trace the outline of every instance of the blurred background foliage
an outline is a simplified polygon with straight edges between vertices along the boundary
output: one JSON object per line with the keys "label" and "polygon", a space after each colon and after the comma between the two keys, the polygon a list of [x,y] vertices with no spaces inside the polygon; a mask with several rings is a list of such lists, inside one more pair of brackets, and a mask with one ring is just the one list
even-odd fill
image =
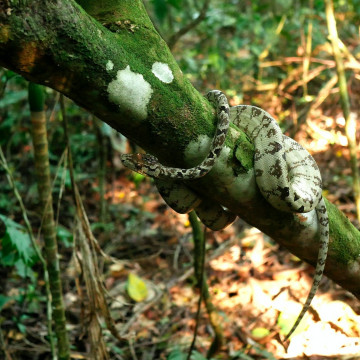
{"label": "blurred background foliage", "polygon": [[[267,61],[283,60],[289,57],[302,57],[305,53],[307,32],[309,22],[313,25],[312,40],[312,56],[322,59],[332,59],[331,52],[327,39],[328,33],[326,22],[324,1],[287,1],[283,0],[269,1],[214,1],[210,2],[206,18],[196,27],[182,37],[175,47],[174,52],[181,68],[195,85],[204,88],[217,87],[236,95],[241,103],[245,94],[263,88],[278,85],[291,74],[295,67],[301,66],[302,62],[289,63],[282,66],[266,66]],[[188,0],[153,0],[146,5],[153,10],[152,18],[164,39],[168,40],[167,34],[174,34],[188,24],[190,20],[196,18],[201,10],[204,2]],[[354,55],[360,51],[358,40],[358,25],[360,21],[360,0],[351,1],[334,1],[338,20],[338,30],[341,39],[346,39],[348,46],[352,46]],[[316,95],[329,74],[325,72],[321,77],[312,83],[312,92]],[[297,93],[298,101],[302,100],[301,94]]]}
{"label": "blurred background foliage", "polygon": [[[201,93],[214,89],[220,89],[228,95],[231,105],[243,103],[260,106],[278,118],[282,127],[290,136],[308,139],[308,145],[315,151],[320,148],[320,153],[315,155],[322,171],[328,196],[357,224],[354,214],[351,173],[347,170],[348,158],[336,82],[332,81],[336,73],[326,22],[324,1],[318,0],[268,0],[243,1],[197,0],[149,0],[144,2],[151,18],[162,37],[171,44],[172,50],[184,74]],[[119,134],[67,99],[66,110],[69,121],[71,150],[73,155],[76,177],[93,230],[105,252],[111,256],[132,261],[132,270],[142,268],[148,276],[166,282],[176,270],[180,273],[191,266],[192,258],[188,245],[191,234],[186,216],[177,215],[167,208],[155,192],[151,180],[127,171],[120,163],[119,154],[135,147]],[[0,165],[0,279],[0,324],[7,334],[9,343],[23,340],[45,308],[40,266],[23,224],[23,213],[7,179],[5,169]],[[28,214],[35,234],[39,230],[41,223],[39,204],[35,179],[30,131],[27,80],[7,69],[0,69],[0,144],[17,188],[28,210]],[[53,193],[61,260],[67,272],[73,259],[73,222],[76,212],[71,195],[69,173],[62,158],[66,143],[63,127],[58,93],[46,87],[46,106],[51,173],[54,179]],[[334,2],[339,36],[343,43],[343,52],[352,108],[358,110],[360,103],[360,0],[339,0]],[[70,318],[79,316],[69,295],[75,287],[75,278],[66,272],[65,290]],[[155,352],[160,354],[174,329],[168,317],[164,317],[159,327],[162,341]],[[130,274],[122,269],[114,271],[104,266],[105,277],[120,280]],[[119,358],[127,352],[112,344],[112,350]],[[170,359],[182,359],[184,355],[180,350],[174,350]],[[209,249],[218,245],[216,237],[209,239]],[[308,138],[321,139],[319,148]],[[233,229],[236,234],[244,225],[237,223]],[[84,347],[79,335],[78,348]],[[155,270],[151,259],[157,258]],[[260,354],[265,358],[272,358],[270,354]],[[140,350],[146,353],[146,343]],[[232,358],[245,358],[238,354]]]}

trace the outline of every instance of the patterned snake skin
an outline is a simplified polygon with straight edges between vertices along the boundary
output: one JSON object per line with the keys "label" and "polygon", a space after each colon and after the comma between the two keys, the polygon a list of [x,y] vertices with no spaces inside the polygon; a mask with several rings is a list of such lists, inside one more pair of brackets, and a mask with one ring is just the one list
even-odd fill
{"label": "patterned snake skin", "polygon": [[320,283],[324,269],[327,255],[329,238],[329,230],[327,210],[321,193],[322,189],[321,175],[314,159],[302,146],[292,139],[282,134],[281,130],[276,121],[265,111],[254,106],[240,105],[230,109],[225,95],[217,89],[206,94],[207,99],[215,105],[218,122],[217,130],[212,142],[209,154],[198,166],[188,169],[175,168],[163,166],[154,156],[146,154],[131,154],[121,155],[124,165],[135,171],[155,178],[156,184],[164,200],[177,212],[186,213],[194,209],[204,224],[214,230],[222,229],[235,220],[236,216],[220,206],[202,198],[185,185],[181,180],[187,180],[196,179],[205,175],[211,170],[224,145],[226,135],[231,121],[236,126],[246,133],[255,146],[254,165],[256,181],[261,193],[272,206],[281,211],[303,213],[315,210],[320,228],[320,244],[314,279],[311,289],[301,312],[285,339],[286,341],[297,327],[307,311]]}
{"label": "patterned snake skin", "polygon": [[168,167],[160,164],[156,157],[148,154],[125,154],[120,157],[124,165],[134,171],[154,178],[163,179],[169,179],[190,180],[199,178],[205,175],[210,171],[221,151],[225,141],[226,135],[228,131],[230,122],[229,115],[230,111],[228,102],[224,94],[217,90],[209,92],[206,96],[208,100],[216,106],[216,112],[218,120],[218,123],[215,135],[212,142],[209,154],[200,164],[195,167],[187,169]]}

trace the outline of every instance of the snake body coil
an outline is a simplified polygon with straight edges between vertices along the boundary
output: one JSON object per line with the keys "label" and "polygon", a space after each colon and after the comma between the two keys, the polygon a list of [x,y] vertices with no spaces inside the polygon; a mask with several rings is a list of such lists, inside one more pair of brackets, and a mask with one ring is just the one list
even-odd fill
{"label": "snake body coil", "polygon": [[328,247],[329,237],[329,230],[327,210],[321,193],[322,189],[321,175],[314,159],[300,144],[284,135],[275,120],[267,112],[254,106],[242,105],[230,108],[224,94],[217,90],[207,93],[208,100],[215,104],[218,123],[208,156],[198,166],[188,169],[175,168],[163,166],[154,156],[146,154],[133,154],[121,155],[124,165],[135,171],[155,178],[156,184],[165,201],[176,211],[185,213],[195,209],[198,215],[205,225],[214,230],[218,230],[233,222],[236,216],[220,206],[202,198],[185,185],[182,181],[200,178],[208,173],[212,168],[223,147],[230,122],[246,133],[255,146],[254,165],[255,175],[257,184],[263,196],[273,207],[281,211],[304,213],[315,210],[320,230],[320,244],[314,279],[308,296],[301,312],[285,339],[289,338],[300,322],[308,309],[317,290],[324,270]]}
{"label": "snake body coil", "polygon": [[206,97],[211,102],[216,105],[216,113],[218,121],[216,133],[213,139],[209,153],[205,159],[198,165],[192,168],[186,169],[170,167],[165,166],[160,163],[157,158],[149,154],[125,154],[120,157],[124,165],[132,170],[151,177],[161,179],[169,179],[190,180],[199,178],[207,174],[212,168],[223,147],[230,123],[229,114],[229,106],[226,98],[224,94],[217,90],[209,92]]}

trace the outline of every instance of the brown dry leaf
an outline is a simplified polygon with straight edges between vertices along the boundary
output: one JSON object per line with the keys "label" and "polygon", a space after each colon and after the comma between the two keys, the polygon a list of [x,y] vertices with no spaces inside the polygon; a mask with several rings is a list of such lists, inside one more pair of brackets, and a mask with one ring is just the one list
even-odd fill
{"label": "brown dry leaf", "polygon": [[193,288],[186,286],[182,287],[178,287],[176,286],[171,289],[172,298],[172,302],[176,305],[180,307],[181,307],[192,302],[196,301],[197,297],[194,292]]}
{"label": "brown dry leaf", "polygon": [[88,356],[85,356],[81,354],[77,353],[71,352],[71,359],[88,359]]}
{"label": "brown dry leaf", "polygon": [[280,281],[281,280],[289,280],[289,282],[298,281],[300,277],[299,274],[300,272],[304,270],[306,266],[305,265],[299,268],[294,268],[278,271],[273,274],[273,279],[276,280]]}
{"label": "brown dry leaf", "polygon": [[346,335],[351,336],[355,335],[359,336],[360,332],[360,316],[356,314],[350,306],[345,303],[341,301],[334,301],[322,305],[318,310],[318,313],[322,321],[328,322],[333,324],[340,328]]}
{"label": "brown dry leaf", "polygon": [[8,332],[7,337],[9,338],[17,341],[21,340],[25,338],[25,335],[15,330],[12,329]]}
{"label": "brown dry leaf", "polygon": [[210,265],[213,270],[221,271],[225,272],[226,271],[231,271],[235,268],[237,268],[236,262],[237,263],[240,259],[241,248],[237,245],[233,245],[227,252],[220,256],[210,261]]}
{"label": "brown dry leaf", "polygon": [[124,275],[124,264],[119,262],[109,265],[111,266],[109,267],[111,276],[118,278],[119,277],[123,275]]}
{"label": "brown dry leaf", "polygon": [[158,207],[159,207],[159,201],[154,199],[155,200],[149,200],[144,203],[144,210],[148,211],[149,212],[156,212]]}
{"label": "brown dry leaf", "polygon": [[151,334],[149,333],[155,334],[159,334],[159,330],[157,327],[157,320],[151,320],[147,318],[144,314],[141,314],[136,322],[136,323],[139,327],[139,331],[135,334],[137,339],[142,338],[146,338],[150,336]]}

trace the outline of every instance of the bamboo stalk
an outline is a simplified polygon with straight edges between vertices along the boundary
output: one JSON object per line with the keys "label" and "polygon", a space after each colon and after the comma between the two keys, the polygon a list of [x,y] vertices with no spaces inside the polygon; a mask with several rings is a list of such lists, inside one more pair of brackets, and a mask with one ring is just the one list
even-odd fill
{"label": "bamboo stalk", "polygon": [[45,255],[49,277],[50,288],[52,297],[52,303],[53,319],[55,326],[55,331],[58,342],[58,355],[60,360],[65,360],[70,359],[70,350],[68,336],[66,329],[66,325],[65,310],[63,300],[59,260],[53,209],[52,202],[50,171],[45,111],[44,110],[44,91],[42,86],[30,82],[29,87],[29,102],[31,113],[32,135],[34,150],[34,158],[37,181],[40,200],[43,211],[42,218],[42,227],[44,236],[45,250]]}

